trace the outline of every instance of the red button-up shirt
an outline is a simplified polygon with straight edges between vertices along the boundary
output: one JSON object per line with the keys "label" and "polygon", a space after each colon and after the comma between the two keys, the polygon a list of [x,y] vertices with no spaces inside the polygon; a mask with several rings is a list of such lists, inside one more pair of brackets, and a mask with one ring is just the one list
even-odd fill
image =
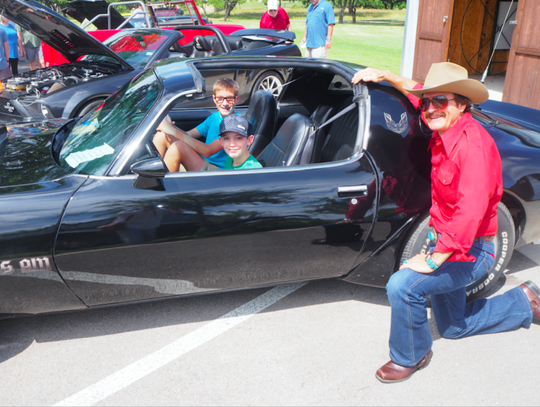
{"label": "red button-up shirt", "polygon": [[288,15],[283,7],[278,7],[278,12],[275,18],[271,17],[267,10],[263,15],[260,21],[260,28],[274,29],[279,30],[286,30],[287,25],[291,23]]}
{"label": "red button-up shirt", "polygon": [[[432,169],[431,173],[432,193],[432,201],[430,225],[441,235],[434,250],[438,252],[454,252],[448,261],[475,261],[475,257],[467,253],[472,246],[474,238],[495,235],[498,229],[497,206],[502,196],[502,172],[500,155],[493,139],[481,125],[473,119],[470,113],[465,113],[456,123],[441,136],[434,131],[429,147],[432,152]],[[409,99],[418,107],[419,99],[409,94]]]}

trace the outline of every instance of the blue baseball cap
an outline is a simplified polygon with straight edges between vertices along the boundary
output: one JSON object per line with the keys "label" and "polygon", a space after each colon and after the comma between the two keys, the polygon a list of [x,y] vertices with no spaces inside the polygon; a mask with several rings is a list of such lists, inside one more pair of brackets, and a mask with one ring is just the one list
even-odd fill
{"label": "blue baseball cap", "polygon": [[220,136],[226,132],[233,132],[237,133],[242,136],[248,137],[247,131],[248,129],[248,123],[244,116],[239,115],[235,114],[230,114],[225,116],[222,121],[220,125]]}

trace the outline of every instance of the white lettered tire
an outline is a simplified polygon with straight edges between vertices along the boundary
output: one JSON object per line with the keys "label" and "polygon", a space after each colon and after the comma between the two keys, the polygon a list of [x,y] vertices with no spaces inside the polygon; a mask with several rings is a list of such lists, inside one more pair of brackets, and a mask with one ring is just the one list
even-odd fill
{"label": "white lettered tire", "polygon": [[[514,224],[510,213],[504,204],[499,203],[498,208],[498,231],[494,241],[495,247],[495,261],[493,266],[484,276],[467,286],[467,303],[485,296],[491,287],[499,280],[507,266],[513,253],[515,242],[515,233]],[[405,260],[410,258],[419,253],[426,253],[428,249],[429,238],[428,238],[430,214],[424,214],[409,232],[405,241],[405,246],[400,257],[400,264]]]}

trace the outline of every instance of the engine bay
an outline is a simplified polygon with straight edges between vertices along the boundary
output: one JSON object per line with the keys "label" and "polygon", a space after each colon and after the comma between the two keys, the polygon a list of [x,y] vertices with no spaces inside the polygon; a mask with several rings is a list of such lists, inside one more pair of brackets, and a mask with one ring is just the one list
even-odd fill
{"label": "engine bay", "polygon": [[9,91],[14,92],[18,96],[35,96],[38,98],[56,91],[67,88],[80,83],[104,77],[118,72],[120,68],[115,68],[112,63],[109,67],[83,61],[72,63],[22,73],[15,77],[2,81],[3,89]]}

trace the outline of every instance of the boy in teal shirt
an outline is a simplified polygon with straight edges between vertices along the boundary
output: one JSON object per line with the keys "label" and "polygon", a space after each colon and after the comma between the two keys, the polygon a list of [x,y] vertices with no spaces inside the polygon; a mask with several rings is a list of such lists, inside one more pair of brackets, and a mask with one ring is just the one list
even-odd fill
{"label": "boy in teal shirt", "polygon": [[237,115],[229,115],[224,117],[220,125],[220,129],[219,140],[225,152],[228,156],[225,161],[224,170],[230,170],[262,168],[262,165],[249,153],[248,148],[254,140],[254,136],[247,134],[248,125],[247,121],[243,116]]}

